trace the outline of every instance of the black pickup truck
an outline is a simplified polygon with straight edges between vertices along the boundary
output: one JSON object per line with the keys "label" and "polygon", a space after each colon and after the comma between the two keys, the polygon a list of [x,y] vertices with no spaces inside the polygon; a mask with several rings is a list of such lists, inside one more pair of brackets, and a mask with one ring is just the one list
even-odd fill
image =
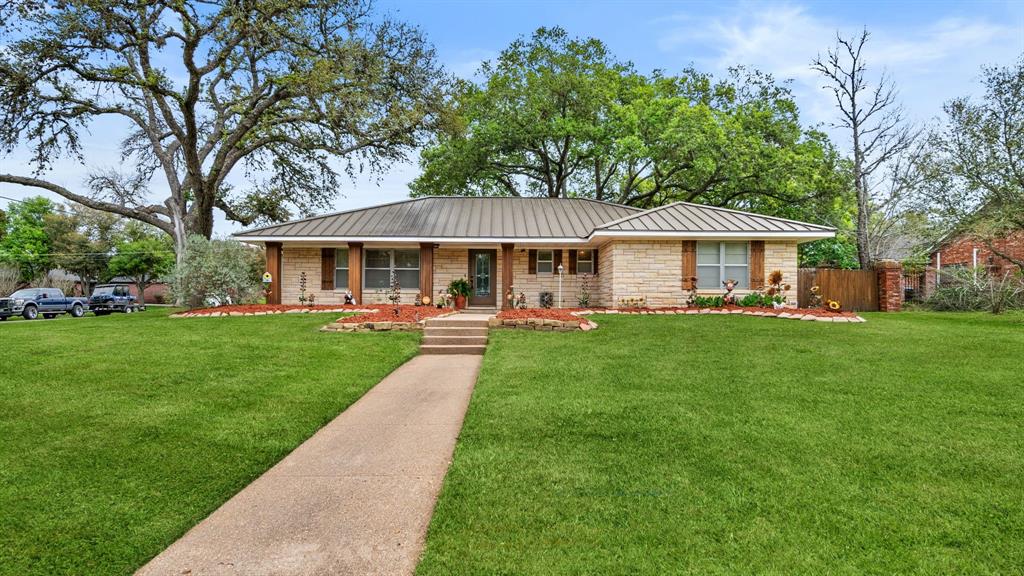
{"label": "black pickup truck", "polygon": [[87,301],[83,298],[65,297],[61,289],[51,288],[27,288],[15,292],[6,298],[0,298],[0,322],[12,316],[21,316],[28,320],[34,320],[40,315],[48,319],[52,318],[59,314],[69,314],[75,317],[82,317],[87,309]]}

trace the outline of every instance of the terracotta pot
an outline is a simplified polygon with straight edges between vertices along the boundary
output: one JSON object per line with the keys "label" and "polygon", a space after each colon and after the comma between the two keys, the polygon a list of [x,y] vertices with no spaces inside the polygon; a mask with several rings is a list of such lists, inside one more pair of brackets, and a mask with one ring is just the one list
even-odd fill
{"label": "terracotta pot", "polygon": [[464,309],[466,306],[466,297],[460,294],[455,296],[455,309]]}

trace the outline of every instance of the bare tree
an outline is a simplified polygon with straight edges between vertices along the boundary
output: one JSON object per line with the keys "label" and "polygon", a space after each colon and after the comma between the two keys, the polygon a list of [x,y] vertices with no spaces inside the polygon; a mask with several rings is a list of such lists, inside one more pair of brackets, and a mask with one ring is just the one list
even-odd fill
{"label": "bare tree", "polygon": [[[211,236],[215,209],[239,224],[286,219],[293,208],[305,213],[327,207],[337,194],[339,173],[381,169],[414,149],[442,107],[448,81],[420,31],[374,14],[368,0],[125,0],[120,2],[16,0],[0,7],[3,35],[0,61],[0,153],[24,146],[32,151],[32,174],[0,174],[0,181],[45,189],[81,204],[151,224],[172,236],[180,263],[189,235]],[[80,132],[107,118],[128,125],[122,144],[122,166],[116,171],[94,172],[88,182],[90,191],[79,193],[44,178],[55,157],[65,155],[85,162]],[[251,189],[233,190],[225,180],[235,169],[244,169],[252,181]],[[153,177],[165,179],[169,195],[153,202],[148,186]]]}
{"label": "bare tree", "polygon": [[[862,52],[870,36],[866,28],[857,37],[845,38],[837,34],[836,44],[823,58],[820,54],[812,63],[812,69],[820,73],[828,83],[823,87],[833,92],[840,117],[833,125],[848,131],[851,139],[853,158],[853,174],[857,198],[856,240],[861,268],[870,268],[872,260],[871,238],[872,214],[878,203],[872,192],[882,179],[900,172],[900,167],[891,167],[888,175],[885,169],[887,164],[904,157],[914,144],[918,132],[906,121],[904,111],[897,99],[897,91],[891,79],[883,73],[873,85],[868,77],[866,60]],[[884,203],[895,207],[893,193],[903,194],[904,186],[890,184]]]}

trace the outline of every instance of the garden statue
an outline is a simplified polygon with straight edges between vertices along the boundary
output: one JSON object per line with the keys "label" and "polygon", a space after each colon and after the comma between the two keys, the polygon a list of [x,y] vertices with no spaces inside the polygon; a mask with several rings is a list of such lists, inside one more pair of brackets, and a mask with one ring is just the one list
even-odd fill
{"label": "garden statue", "polygon": [[522,309],[527,309],[527,300],[524,292],[520,292],[517,302],[517,308]]}
{"label": "garden statue", "polygon": [[347,290],[344,295],[344,305],[355,305],[356,303],[353,294],[350,290]]}
{"label": "garden statue", "polygon": [[723,282],[726,292],[723,296],[723,305],[736,305],[736,297],[733,293],[733,291],[736,287],[738,283],[736,280],[729,279]]}

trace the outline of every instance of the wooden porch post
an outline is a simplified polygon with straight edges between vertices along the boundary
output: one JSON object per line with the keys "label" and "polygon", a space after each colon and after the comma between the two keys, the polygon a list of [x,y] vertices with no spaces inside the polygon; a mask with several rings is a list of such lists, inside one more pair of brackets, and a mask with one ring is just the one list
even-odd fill
{"label": "wooden porch post", "polygon": [[283,277],[283,271],[282,244],[279,242],[266,242],[265,247],[266,271],[270,273],[272,277],[269,294],[267,296],[267,304],[281,304],[282,293],[281,288]]}
{"label": "wooden porch post", "polygon": [[363,243],[348,243],[349,251],[349,259],[348,282],[349,289],[358,305],[363,305],[362,292],[362,283]]}
{"label": "wooden porch post", "polygon": [[508,309],[514,306],[507,297],[509,291],[514,285],[513,260],[514,262],[514,244],[510,243],[501,243],[502,253],[502,289],[499,295],[501,299],[501,309]]}
{"label": "wooden porch post", "polygon": [[421,296],[430,296],[433,304],[433,243],[420,243],[420,273],[419,278]]}

